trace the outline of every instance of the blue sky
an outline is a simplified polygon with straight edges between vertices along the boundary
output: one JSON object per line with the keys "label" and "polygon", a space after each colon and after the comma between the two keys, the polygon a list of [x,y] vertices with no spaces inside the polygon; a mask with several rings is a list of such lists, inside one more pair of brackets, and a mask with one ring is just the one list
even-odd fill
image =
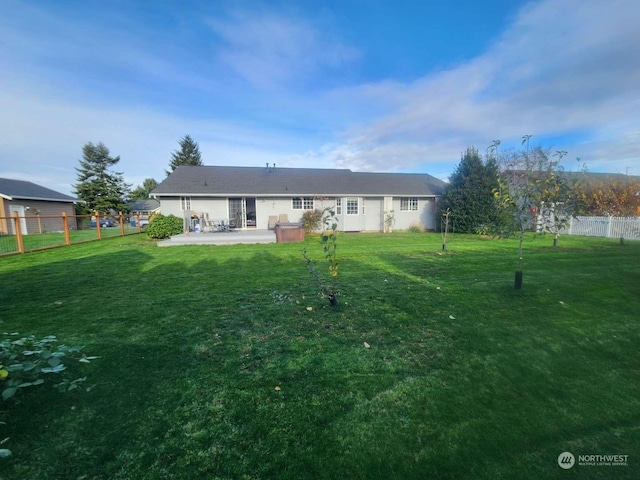
{"label": "blue sky", "polygon": [[189,133],[199,143],[205,164],[215,165],[319,167],[374,171],[426,172],[445,180],[453,171],[467,145],[483,150],[497,138],[501,149],[519,148],[523,135],[532,135],[531,144],[567,151],[566,169],[578,169],[578,156],[590,171],[640,174],[640,28],[640,3],[636,0],[477,0],[444,2],[404,0],[250,1],[52,1],[2,0],[0,10],[0,176],[27,180],[71,194],[83,144],[102,142],[121,159],[117,168],[134,187],[149,177],[162,180],[180,138]]}

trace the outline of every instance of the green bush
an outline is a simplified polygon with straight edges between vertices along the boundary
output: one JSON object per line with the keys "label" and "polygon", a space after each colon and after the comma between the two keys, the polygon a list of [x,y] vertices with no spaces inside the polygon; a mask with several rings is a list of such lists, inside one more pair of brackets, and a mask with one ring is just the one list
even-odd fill
{"label": "green bush", "polygon": [[[75,359],[80,362],[88,363],[97,356],[88,357],[80,353],[83,347],[69,347],[65,345],[57,345],[57,337],[50,335],[40,339],[32,335],[20,338],[18,333],[4,334],[4,336],[0,341],[0,380],[3,401],[13,397],[20,389],[45,383],[44,378],[52,374],[59,374],[67,368],[63,362],[67,359]],[[66,391],[78,388],[78,384],[86,380],[86,376],[72,381],[64,379],[54,386],[61,391]]]}
{"label": "green bush", "polygon": [[[63,362],[72,359],[86,364],[99,357],[80,354],[82,347],[69,347],[65,345],[57,345],[57,337],[50,335],[39,339],[32,335],[25,337],[20,337],[18,333],[5,334],[0,339],[0,388],[2,392],[2,399],[7,402],[22,389],[45,384],[45,378],[58,377],[59,383],[54,384],[54,388],[60,392],[66,392],[80,388],[80,384],[86,381],[87,377],[83,377],[72,380],[57,376],[68,368]],[[6,458],[12,455],[12,451],[3,447],[0,451],[0,458]],[[0,444],[4,444],[9,438],[5,438]],[[85,389],[88,391],[93,387],[89,387]]]}
{"label": "green bush", "polygon": [[148,237],[154,239],[165,239],[183,232],[183,220],[175,215],[170,215],[166,216],[161,214],[158,214],[153,217],[146,230]]}
{"label": "green bush", "polygon": [[305,233],[308,234],[314,231],[319,229],[321,225],[323,212],[318,209],[313,210],[308,210],[304,212],[301,219]]}

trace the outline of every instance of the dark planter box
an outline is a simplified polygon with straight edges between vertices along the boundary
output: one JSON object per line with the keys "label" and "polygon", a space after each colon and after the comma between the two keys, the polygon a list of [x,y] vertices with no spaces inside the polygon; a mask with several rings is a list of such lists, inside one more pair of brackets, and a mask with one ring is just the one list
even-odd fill
{"label": "dark planter box", "polygon": [[276,239],[277,243],[288,243],[303,242],[305,237],[304,229],[303,226],[297,223],[277,223],[275,229]]}

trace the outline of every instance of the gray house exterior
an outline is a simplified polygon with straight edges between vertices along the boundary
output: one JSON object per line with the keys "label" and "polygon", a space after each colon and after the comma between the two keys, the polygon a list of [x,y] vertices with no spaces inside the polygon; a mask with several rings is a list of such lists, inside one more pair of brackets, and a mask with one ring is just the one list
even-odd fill
{"label": "gray house exterior", "polygon": [[151,195],[160,201],[162,214],[182,217],[198,217],[216,221],[225,221],[235,228],[247,229],[251,228],[266,229],[272,227],[272,218],[285,219],[291,222],[299,222],[304,211],[334,207],[339,221],[339,229],[343,231],[369,231],[380,232],[385,230],[385,217],[393,211],[394,229],[405,229],[416,224],[431,231],[436,228],[436,202],[444,191],[445,183],[429,174],[416,174],[353,172],[347,169],[322,169],[259,167],[199,166],[180,166],[152,191]]}
{"label": "gray house exterior", "polygon": [[13,216],[14,212],[17,212],[21,222],[20,229],[23,234],[59,231],[63,230],[62,212],[66,213],[69,218],[70,227],[75,228],[75,209],[74,204],[79,201],[74,198],[28,181],[0,178],[0,234],[14,234],[13,222],[8,219]]}

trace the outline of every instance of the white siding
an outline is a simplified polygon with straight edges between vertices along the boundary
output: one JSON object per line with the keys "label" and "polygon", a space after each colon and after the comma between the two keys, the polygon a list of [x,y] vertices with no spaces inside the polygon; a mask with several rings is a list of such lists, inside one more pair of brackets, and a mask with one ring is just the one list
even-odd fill
{"label": "white siding", "polygon": [[[191,211],[200,214],[207,213],[210,219],[227,219],[228,215],[228,203],[226,198],[205,198],[191,197]],[[161,197],[161,211],[163,215],[174,215],[182,218],[184,213],[181,207],[180,197]]]}
{"label": "white siding", "polygon": [[393,202],[393,207],[395,220],[394,229],[401,230],[407,230],[412,224],[419,225],[428,230],[433,230],[436,228],[435,219],[435,200],[432,198],[418,198],[418,210],[411,210],[401,211],[401,197],[394,197]]}
{"label": "white siding", "polygon": [[[358,197],[360,202],[360,210],[358,215],[346,215],[347,196],[342,198],[342,214],[338,215],[338,230],[343,231],[384,231],[384,207],[385,199],[381,197]],[[399,230],[407,229],[413,224],[417,224],[427,229],[432,230],[436,228],[435,209],[435,200],[431,198],[418,198],[418,211],[400,211],[400,197],[394,197],[389,205],[394,209],[395,222],[393,228]],[[290,222],[299,222],[305,210],[293,209],[292,197],[246,197],[256,199],[256,229],[268,229],[269,216],[278,217],[283,214],[287,215]],[[228,198],[212,198],[191,196],[191,211],[200,214],[207,213],[210,220],[229,220]],[[182,218],[183,214],[181,207],[180,197],[161,197],[161,212],[166,215],[172,214]],[[335,197],[314,200],[314,207],[320,210],[337,205]],[[364,216],[362,214],[364,205]]]}

